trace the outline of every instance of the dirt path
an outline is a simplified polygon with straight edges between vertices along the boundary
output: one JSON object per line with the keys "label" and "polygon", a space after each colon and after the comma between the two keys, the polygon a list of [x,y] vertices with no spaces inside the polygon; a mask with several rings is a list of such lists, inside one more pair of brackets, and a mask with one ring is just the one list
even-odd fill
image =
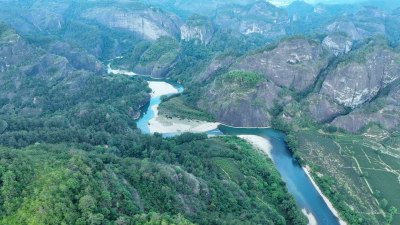
{"label": "dirt path", "polygon": [[[365,177],[362,177],[368,188],[371,194],[373,195],[374,192],[373,191],[368,181]],[[352,155],[352,159],[356,162],[358,170],[359,170],[360,174],[363,174],[362,170],[357,159],[353,156]],[[379,206],[379,202],[374,196],[374,200],[375,202],[378,206],[379,210],[384,217],[386,214]]]}

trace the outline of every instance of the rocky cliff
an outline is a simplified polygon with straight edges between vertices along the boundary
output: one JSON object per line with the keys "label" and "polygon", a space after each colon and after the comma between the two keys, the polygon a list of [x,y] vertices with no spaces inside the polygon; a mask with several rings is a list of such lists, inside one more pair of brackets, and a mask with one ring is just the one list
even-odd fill
{"label": "rocky cliff", "polygon": [[303,91],[312,85],[320,72],[327,66],[330,56],[329,52],[317,41],[313,41],[300,37],[296,37],[291,39],[281,41],[274,46],[272,45],[253,54],[250,54],[239,60],[232,68],[236,70],[251,71],[256,71],[263,74],[277,85],[293,89],[296,91]]}
{"label": "rocky cliff", "polygon": [[[232,71],[214,80],[207,88],[205,95],[199,102],[199,106],[213,114],[218,121],[232,126],[243,127],[263,127],[270,126],[272,117],[269,111],[275,104],[274,99],[278,98],[278,94],[282,89],[273,83],[266,80],[262,74],[249,72]],[[246,79],[249,79],[249,85],[247,84]]]}
{"label": "rocky cliff", "polygon": [[385,21],[387,16],[384,11],[377,8],[366,7],[361,9],[354,14],[346,15],[346,14],[340,19],[338,19],[334,22],[326,26],[326,31],[331,32],[342,32],[346,33],[354,40],[360,40],[364,38],[379,34],[385,34],[386,32]]}
{"label": "rocky cliff", "polygon": [[199,40],[203,44],[208,44],[213,36],[214,30],[214,26],[211,21],[206,17],[198,15],[192,15],[181,28],[181,39],[186,41],[195,40]]}
{"label": "rocky cliff", "polygon": [[[379,124],[388,130],[397,129],[400,122],[398,104],[400,89],[398,85],[400,74],[400,54],[379,37],[368,39],[353,46],[351,39],[348,35],[341,33],[327,35],[320,44],[317,40],[311,40],[299,37],[290,38],[264,47],[238,58],[230,56],[216,57],[211,61],[206,69],[196,77],[196,81],[202,83],[209,83],[204,89],[202,98],[198,106],[210,112],[220,121],[229,125],[243,127],[259,127],[268,126],[277,118],[288,124],[327,123],[334,127],[341,128],[349,132],[358,132],[372,123]],[[230,73],[244,73],[250,80],[252,74],[259,74],[265,80],[248,87],[237,82],[229,82]],[[377,98],[383,103],[367,103]]]}
{"label": "rocky cliff", "polygon": [[278,8],[271,4],[267,2],[261,1],[257,1],[255,4],[249,5],[245,7],[237,5],[222,7],[216,10],[216,16],[214,20],[216,24],[222,27],[232,28],[230,29],[236,30],[243,34],[260,34],[270,39],[276,39],[285,35],[286,33],[285,26],[289,24],[290,20],[288,15],[286,11],[282,9]]}
{"label": "rocky cliff", "polygon": [[337,56],[341,55],[346,54],[351,50],[353,43],[351,38],[345,33],[335,33],[327,36],[323,41],[323,46],[327,48],[333,55]]}
{"label": "rocky cliff", "polygon": [[400,87],[399,82],[395,82],[385,89],[390,89],[383,92],[379,95],[372,101],[364,104],[347,115],[341,116],[336,118],[331,124],[332,126],[340,128],[350,133],[360,132],[372,124],[377,124],[383,128],[390,131],[393,130],[400,130]]}
{"label": "rocky cliff", "polygon": [[90,19],[94,19],[100,23],[108,27],[125,29],[134,33],[145,39],[154,41],[155,40],[162,36],[168,36],[176,38],[180,36],[180,28],[182,24],[181,20],[176,16],[154,7],[150,7],[139,3],[130,3],[122,4],[122,3],[115,6],[107,7],[95,7],[87,10],[80,16]]}
{"label": "rocky cliff", "polygon": [[329,96],[345,106],[353,108],[357,107],[373,98],[384,88],[400,77],[400,55],[380,40],[378,39],[374,39],[361,48],[354,51],[349,56],[339,60],[331,69],[326,78],[322,86],[320,93]]}
{"label": "rocky cliff", "polygon": [[[280,108],[292,101],[296,93],[302,92],[312,87],[321,71],[326,68],[332,55],[324,48],[320,42],[311,40],[301,37],[293,37],[262,48],[238,58],[233,58],[232,56],[218,57],[214,58],[204,72],[198,75],[198,82],[211,82],[205,89],[203,98],[199,103],[199,107],[205,109],[211,113],[220,121],[229,125],[243,127],[263,127],[270,126],[274,116],[278,113]],[[318,109],[312,109],[320,121],[325,121],[330,120],[341,113],[340,107],[332,106],[321,100],[317,105]],[[261,80],[253,85],[247,86],[243,84],[246,80],[256,81]],[[232,83],[232,73],[241,78]],[[320,107],[324,107],[323,112],[319,112]],[[330,113],[325,115],[326,111]],[[221,75],[225,71],[229,71]]]}

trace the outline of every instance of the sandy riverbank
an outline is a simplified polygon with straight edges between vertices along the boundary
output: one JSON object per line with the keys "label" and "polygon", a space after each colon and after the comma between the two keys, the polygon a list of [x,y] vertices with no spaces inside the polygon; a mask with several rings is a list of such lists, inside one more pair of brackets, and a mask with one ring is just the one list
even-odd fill
{"label": "sandy riverbank", "polygon": [[151,134],[155,132],[162,133],[172,133],[193,132],[195,133],[204,132],[216,129],[221,124],[216,123],[201,121],[192,120],[175,118],[167,118],[163,116],[158,115],[158,105],[154,105],[151,109],[152,109],[154,113],[154,117],[148,122],[148,126]]}
{"label": "sandy riverbank", "polygon": [[[149,86],[152,90],[151,97],[159,97],[165,95],[178,93],[178,90],[172,86],[172,85],[165,82],[157,81],[148,81]],[[122,74],[130,76],[135,76],[139,74],[137,74],[133,72],[117,69],[112,69],[109,63],[107,67],[107,72],[110,74]]]}
{"label": "sandy riverbank", "polygon": [[157,81],[148,81],[149,86],[152,90],[151,95],[151,97],[159,97],[165,95],[178,93],[178,90],[172,85],[165,82]]}
{"label": "sandy riverbank", "polygon": [[311,174],[310,173],[310,169],[307,165],[306,167],[302,167],[306,174],[308,176],[312,183],[315,188],[323,199],[325,203],[334,215],[338,218],[339,222],[340,225],[347,225],[347,223],[339,217],[339,214],[330,201],[323,193],[312,178]]}
{"label": "sandy riverbank", "polygon": [[117,69],[112,69],[110,65],[111,65],[110,62],[107,66],[107,72],[110,74],[122,74],[130,76],[133,76],[138,75],[136,73],[128,71]]}
{"label": "sandy riverbank", "polygon": [[318,224],[315,217],[312,213],[307,212],[307,210],[306,209],[302,209],[302,213],[307,217],[309,221],[308,225],[318,225]]}
{"label": "sandy riverbank", "polygon": [[255,147],[265,153],[271,158],[272,157],[271,154],[272,146],[270,142],[266,139],[262,137],[255,135],[239,135],[237,136],[247,141]]}

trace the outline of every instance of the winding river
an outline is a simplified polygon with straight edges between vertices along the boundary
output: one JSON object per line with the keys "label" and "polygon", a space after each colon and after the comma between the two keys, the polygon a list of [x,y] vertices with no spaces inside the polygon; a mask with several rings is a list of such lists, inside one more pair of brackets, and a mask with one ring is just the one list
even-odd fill
{"label": "winding river", "polygon": [[[207,133],[213,135],[255,135],[263,138],[267,140],[271,143],[272,147],[270,154],[275,166],[280,173],[282,178],[287,185],[289,192],[292,193],[299,206],[309,219],[311,225],[319,224],[320,225],[333,225],[346,224],[337,218],[327,204],[303,169],[293,157],[287,148],[284,139],[284,134],[276,130],[267,128],[259,129],[234,128],[221,125],[217,129],[208,131]],[[148,123],[153,117],[155,116],[151,106],[158,105],[161,101],[160,97],[153,97],[148,105],[142,113],[141,117],[137,121],[138,128],[144,133],[150,133]],[[165,82],[175,87],[180,94],[183,90],[183,87],[177,83],[167,80],[155,80],[158,82]],[[121,73],[121,71],[114,71],[109,68],[109,73]],[[162,135],[166,136],[176,135],[180,133],[171,133]],[[146,77],[145,80],[154,80]],[[130,73],[126,75],[133,75]]]}

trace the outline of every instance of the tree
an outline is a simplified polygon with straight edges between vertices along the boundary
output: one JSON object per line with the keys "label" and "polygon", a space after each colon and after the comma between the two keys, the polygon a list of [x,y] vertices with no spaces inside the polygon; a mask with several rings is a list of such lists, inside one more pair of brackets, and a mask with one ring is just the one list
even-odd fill
{"label": "tree", "polygon": [[391,223],[393,219],[393,215],[391,214],[387,214],[385,217],[385,221],[388,225],[389,224]]}
{"label": "tree", "polygon": [[79,208],[82,212],[86,213],[91,212],[96,208],[96,202],[94,198],[90,195],[84,195],[79,201]]}
{"label": "tree", "polygon": [[390,206],[389,213],[394,215],[395,214],[396,214],[398,210],[397,209],[396,207],[392,206],[391,208]]}
{"label": "tree", "polygon": [[388,204],[388,202],[384,197],[380,202],[380,204],[382,208],[386,208]]}
{"label": "tree", "polygon": [[3,184],[1,188],[1,193],[4,199],[4,207],[7,214],[8,214],[12,213],[15,209],[16,207],[16,203],[18,199],[17,187],[18,183],[17,183],[15,174],[11,171],[6,171],[2,177],[2,182]]}

